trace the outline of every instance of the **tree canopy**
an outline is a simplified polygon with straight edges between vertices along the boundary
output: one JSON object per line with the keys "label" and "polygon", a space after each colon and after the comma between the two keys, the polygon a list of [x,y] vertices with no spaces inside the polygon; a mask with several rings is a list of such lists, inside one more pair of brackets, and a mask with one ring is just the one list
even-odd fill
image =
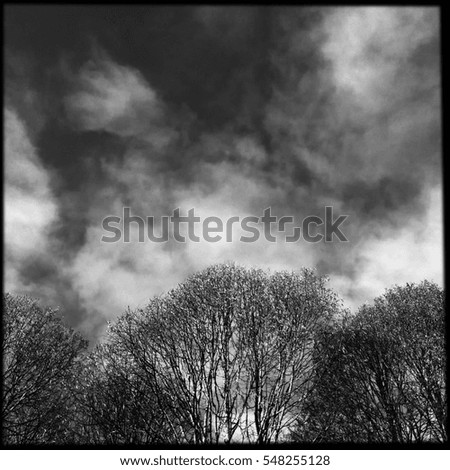
{"label": "tree canopy", "polygon": [[447,402],[445,376],[446,371],[444,293],[436,284],[425,281],[418,285],[408,284],[402,287],[396,286],[374,301],[373,305],[363,305],[355,315],[348,317],[343,323],[326,332],[317,344],[317,352],[321,366],[316,368],[316,392],[309,405],[310,414],[309,420],[299,426],[299,438],[329,441],[396,442],[405,443],[446,440],[446,416]]}
{"label": "tree canopy", "polygon": [[227,264],[214,266],[195,274],[166,294],[150,300],[144,308],[129,310],[110,323],[104,340],[87,353],[83,337],[65,326],[55,310],[41,308],[36,301],[25,297],[4,296],[3,337],[3,440],[8,444],[53,443],[140,445],[165,443],[186,444],[309,442],[443,442],[447,440],[446,423],[447,418],[444,292],[438,285],[425,281],[418,285],[395,286],[353,314],[343,309],[342,303],[324,279],[311,270],[295,272],[270,272]]}
{"label": "tree canopy", "polygon": [[41,308],[36,301],[26,297],[15,297],[6,293],[3,300],[3,339],[2,344],[3,366],[3,385],[2,408],[3,437],[6,442],[12,444],[53,443],[64,439],[70,426],[66,420],[71,398],[70,384],[73,378],[72,371],[78,356],[87,347],[87,342],[78,334],[65,326],[55,310]]}

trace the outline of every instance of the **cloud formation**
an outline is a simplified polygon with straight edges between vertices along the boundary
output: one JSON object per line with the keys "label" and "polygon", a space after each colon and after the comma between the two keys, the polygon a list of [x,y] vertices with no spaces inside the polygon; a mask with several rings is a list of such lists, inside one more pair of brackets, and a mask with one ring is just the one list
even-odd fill
{"label": "cloud formation", "polygon": [[31,258],[50,255],[50,250],[48,237],[51,225],[56,220],[58,213],[58,207],[50,187],[50,176],[37,155],[36,149],[30,140],[27,130],[23,122],[14,110],[6,108],[4,115],[5,136],[4,151],[5,186],[4,193],[5,266],[5,287],[6,291],[13,289],[27,291],[27,284],[20,274],[20,267]]}
{"label": "cloud formation", "polygon": [[65,101],[68,120],[76,130],[87,131],[104,131],[112,133],[124,138],[137,136],[144,140],[151,139],[152,146],[163,147],[171,137],[174,131],[164,126],[164,107],[153,90],[138,71],[112,62],[105,53],[97,48],[94,57],[82,66],[75,80],[73,93],[66,97]]}
{"label": "cloud formation", "polygon": [[[419,85],[414,79],[417,66],[413,61],[420,48],[427,45],[434,38],[438,25],[438,16],[435,9],[415,8],[367,7],[369,8],[339,8],[326,17],[324,24],[326,40],[322,48],[324,55],[332,64],[334,82],[340,89],[345,90],[369,113],[377,113],[383,108],[394,106],[405,97],[406,93]],[[430,86],[430,81],[435,81],[437,77],[432,73],[421,86]],[[409,73],[405,75],[403,67],[407,67]],[[403,82],[399,88],[396,79]]]}
{"label": "cloud formation", "polygon": [[[7,173],[9,218],[16,221],[5,234],[11,248],[10,288],[20,292],[25,284],[46,293],[46,302],[58,303],[69,311],[75,324],[92,337],[99,335],[107,319],[113,319],[126,308],[144,304],[152,296],[172,288],[186,276],[213,263],[228,261],[274,269],[298,269],[306,265],[330,276],[332,285],[352,309],[382,293],[384,287],[429,278],[442,284],[442,210],[439,39],[439,11],[434,8],[240,8],[207,7],[160,9],[122,9],[120,27],[110,29],[110,19],[100,7],[86,24],[80,8],[79,36],[65,43],[54,57],[48,78],[55,92],[38,94],[51,111],[39,133],[37,151],[27,139],[25,126],[12,109],[7,113],[8,154],[17,156]],[[123,207],[131,207],[133,215],[154,216],[159,233],[158,219],[180,207],[183,213],[194,207],[199,217],[261,216],[267,206],[278,216],[293,215],[298,223],[308,215],[323,215],[324,206],[333,205],[335,214],[350,215],[344,228],[350,243],[270,243],[262,239],[255,243],[175,243],[100,243],[102,218],[122,214]],[[31,42],[26,47],[10,34],[10,54],[36,55]],[[22,245],[35,258],[31,267],[18,254]],[[33,243],[18,235],[20,226],[36,234]],[[9,24],[20,23],[28,13],[9,13]],[[96,37],[81,54],[78,46],[84,37]],[[52,246],[51,264],[35,254],[47,252]],[[130,24],[135,24],[129,46],[122,40],[130,30]],[[25,218],[30,198],[38,209]],[[32,179],[38,182],[32,189],[26,186]],[[38,80],[31,85],[41,91]],[[9,94],[12,104],[18,95]]]}

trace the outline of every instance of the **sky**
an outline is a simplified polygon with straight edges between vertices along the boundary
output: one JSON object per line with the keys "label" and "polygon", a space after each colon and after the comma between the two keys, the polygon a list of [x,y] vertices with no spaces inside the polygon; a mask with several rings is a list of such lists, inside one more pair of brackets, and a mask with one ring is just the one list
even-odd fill
{"label": "sky", "polygon": [[[4,291],[39,298],[44,305],[59,306],[70,324],[95,341],[104,333],[105,325],[129,308],[143,307],[150,298],[170,290],[189,275],[215,263],[228,262],[274,270],[316,269],[352,310],[382,294],[387,287],[428,279],[443,285],[440,27],[438,7],[318,7],[128,6],[5,6],[4,91]],[[299,221],[310,215],[323,216],[325,206],[332,206],[335,214],[349,216],[341,227],[349,242],[269,242],[262,237],[254,243],[208,241],[177,243],[171,235],[169,242],[102,243],[102,220],[109,215],[120,216],[125,206],[135,215],[155,217],[155,232],[161,216],[169,216],[178,207],[183,214],[193,207],[199,217],[261,216],[269,206],[275,216],[292,216]]]}

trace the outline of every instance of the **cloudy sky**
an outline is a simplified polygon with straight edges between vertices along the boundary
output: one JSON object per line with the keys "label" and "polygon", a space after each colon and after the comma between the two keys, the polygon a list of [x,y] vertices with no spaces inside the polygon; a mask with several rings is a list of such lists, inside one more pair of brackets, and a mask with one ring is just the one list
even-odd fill
{"label": "cloudy sky", "polygon": [[[142,306],[151,296],[167,291],[191,273],[217,262],[229,261],[272,269],[316,268],[352,309],[384,292],[389,286],[428,279],[443,283],[441,133],[439,12],[437,8],[159,7],[135,6],[7,6],[5,12],[5,249],[5,290],[40,298],[44,304],[61,307],[70,323],[92,339],[99,337],[107,320],[116,318],[127,307]],[[325,206],[332,206],[336,215],[349,215],[342,229],[350,242],[316,243],[225,242],[101,243],[103,217],[120,214],[125,206],[141,217],[169,215],[178,207],[184,212],[193,207],[199,217],[261,216],[267,206],[277,216],[290,215],[301,221],[306,215],[323,215]]]}

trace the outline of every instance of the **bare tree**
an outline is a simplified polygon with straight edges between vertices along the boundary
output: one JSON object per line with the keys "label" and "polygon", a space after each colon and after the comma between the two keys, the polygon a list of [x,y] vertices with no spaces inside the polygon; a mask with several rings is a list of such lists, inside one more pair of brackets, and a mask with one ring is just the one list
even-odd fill
{"label": "bare tree", "polygon": [[165,416],[173,436],[186,442],[209,443],[238,441],[275,442],[286,435],[310,389],[312,369],[312,349],[316,330],[330,319],[337,306],[336,298],[324,286],[324,282],[309,271],[298,274],[281,273],[271,276],[263,271],[220,264],[194,275],[163,298],[153,299],[144,310],[126,313],[111,330],[114,339],[111,343],[117,356],[130,358],[133,367],[127,364],[127,368],[134,371],[148,386],[148,390],[159,400],[160,416]]}
{"label": "bare tree", "polygon": [[106,344],[98,345],[85,360],[78,381],[78,387],[76,392],[78,441],[89,444],[102,444],[117,445],[126,444],[141,445],[158,443],[177,442],[176,436],[173,435],[165,415],[162,411],[161,397],[156,394],[157,390],[153,381],[153,377],[143,374],[136,365],[133,357],[122,349],[119,341],[112,334]]}
{"label": "bare tree", "polygon": [[67,433],[70,426],[70,418],[68,414],[72,402],[68,384],[73,379],[73,368],[78,356],[87,347],[87,342],[79,335],[64,325],[54,309],[41,309],[36,301],[26,297],[15,297],[6,293],[3,300],[3,339],[2,343],[3,363],[3,394],[2,407],[3,439],[6,444],[26,444],[63,442],[68,438]]}
{"label": "bare tree", "polygon": [[323,367],[316,367],[316,392],[309,406],[310,415],[308,423],[301,423],[297,439],[331,441],[336,440],[390,442],[401,442],[446,441],[445,341],[444,336],[444,293],[437,285],[425,281],[418,285],[409,284],[404,287],[395,287],[376,299],[372,306],[363,306],[355,316],[327,333],[317,345],[317,356],[321,358]]}
{"label": "bare tree", "polygon": [[202,443],[211,443],[231,440],[241,424],[241,419],[249,393],[249,387],[242,389],[244,381],[243,371],[244,355],[236,326],[236,316],[240,307],[239,297],[233,294],[233,288],[240,284],[245,270],[216,267],[194,276],[163,298],[153,299],[143,311],[131,312],[122,318],[114,327],[114,335],[119,339],[123,354],[129,354],[141,375],[147,377],[160,401],[161,413],[165,414],[175,436],[185,442]]}
{"label": "bare tree", "polygon": [[[280,438],[287,440],[307,398],[311,391],[314,370],[313,351],[316,336],[323,326],[329,323],[332,317],[339,309],[339,303],[335,295],[325,287],[325,280],[318,277],[310,270],[303,270],[301,274],[289,273],[278,273],[249,285],[249,301],[244,313],[245,330],[250,351],[250,360],[248,369],[253,378],[252,395],[252,405],[248,409],[254,416],[255,440],[259,443],[278,442]],[[253,280],[259,279],[254,275]]]}

